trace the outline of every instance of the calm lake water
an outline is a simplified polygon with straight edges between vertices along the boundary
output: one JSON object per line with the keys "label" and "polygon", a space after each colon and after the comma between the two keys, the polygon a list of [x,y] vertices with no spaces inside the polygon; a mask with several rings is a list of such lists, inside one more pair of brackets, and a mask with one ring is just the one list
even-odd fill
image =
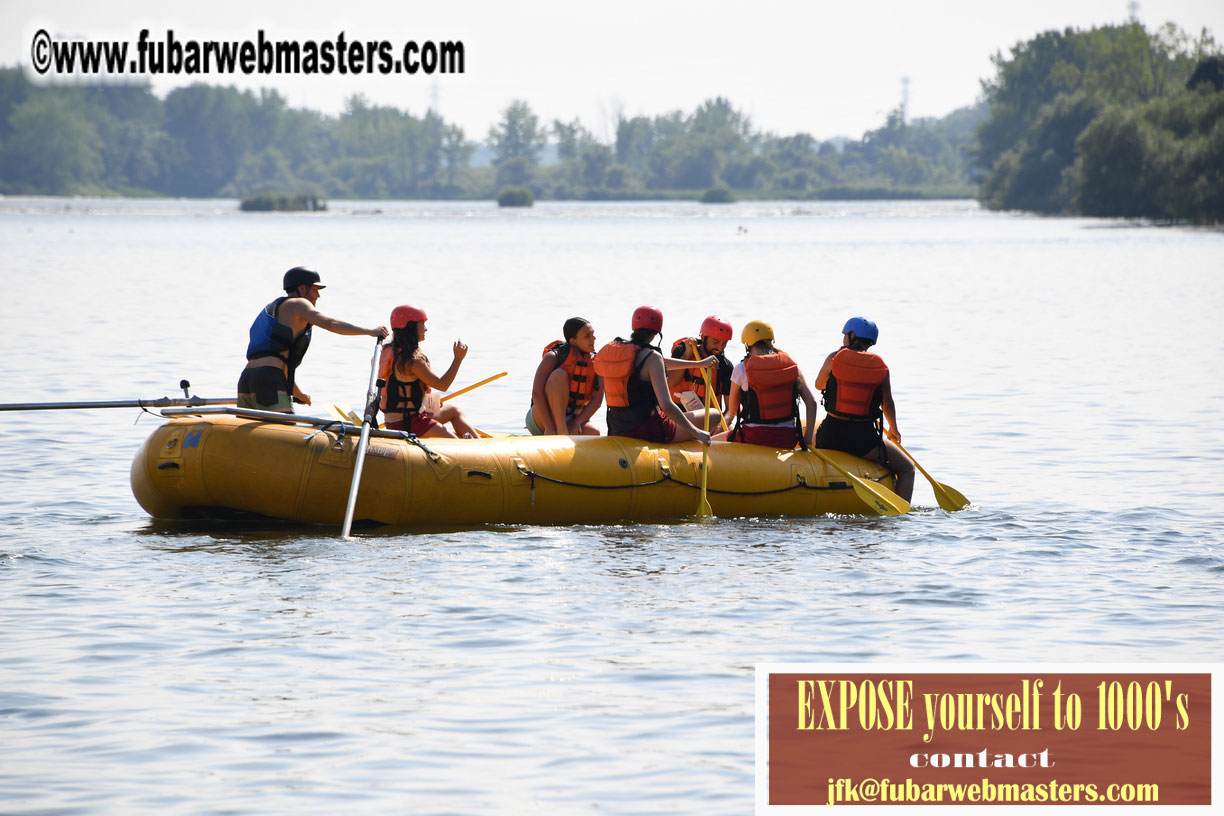
{"label": "calm lake water", "polygon": [[[982,212],[972,203],[547,204],[509,213],[489,204],[336,202],[326,215],[240,215],[234,201],[114,201],[0,198],[0,402],[173,397],[182,377],[203,397],[230,396],[243,363],[247,326],[293,264],[315,265],[325,278],[322,311],[362,324],[385,322],[391,307],[409,301],[429,310],[428,354],[443,368],[457,336],[471,346],[456,387],[504,370],[510,375],[460,399],[471,420],[486,430],[519,431],[539,353],[574,313],[593,320],[601,343],[627,331],[631,309],[646,302],[663,308],[667,339],[695,331],[704,315],[768,320],[811,379],[851,314],[874,318],[892,372],[904,443],[933,475],[972,498],[973,510],[944,514],[921,477],[907,518],[721,519],[712,524],[489,528],[443,534],[364,533],[344,541],[331,529],[168,524],[151,521],[130,496],[127,470],[134,451],[160,420],[135,410],[0,413],[0,813],[748,813],[753,803],[753,666],[759,662],[940,662],[955,671],[978,662],[1216,661],[1224,644],[1224,274],[1224,233],[1087,219],[1052,219]],[[374,341],[318,333],[298,380],[315,399],[361,404]]]}

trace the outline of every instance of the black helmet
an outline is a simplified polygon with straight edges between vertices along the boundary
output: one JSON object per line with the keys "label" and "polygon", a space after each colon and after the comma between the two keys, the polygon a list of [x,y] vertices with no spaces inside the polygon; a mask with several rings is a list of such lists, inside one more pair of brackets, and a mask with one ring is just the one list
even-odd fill
{"label": "black helmet", "polygon": [[299,266],[291,269],[286,272],[283,279],[283,287],[285,291],[291,293],[296,290],[298,286],[305,284],[310,285],[317,285],[320,289],[325,288],[320,282],[320,277],[319,273],[305,267]]}

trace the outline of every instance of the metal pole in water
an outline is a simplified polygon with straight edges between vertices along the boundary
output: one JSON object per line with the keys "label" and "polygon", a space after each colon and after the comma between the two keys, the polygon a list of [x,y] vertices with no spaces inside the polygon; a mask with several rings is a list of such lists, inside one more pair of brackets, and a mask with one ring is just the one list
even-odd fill
{"label": "metal pole in water", "polygon": [[368,443],[372,421],[378,398],[378,387],[376,383],[382,347],[383,339],[378,337],[372,362],[363,421],[357,450],[353,476],[342,527],[342,538],[349,538],[354,514],[359,485],[363,469],[365,451]]}

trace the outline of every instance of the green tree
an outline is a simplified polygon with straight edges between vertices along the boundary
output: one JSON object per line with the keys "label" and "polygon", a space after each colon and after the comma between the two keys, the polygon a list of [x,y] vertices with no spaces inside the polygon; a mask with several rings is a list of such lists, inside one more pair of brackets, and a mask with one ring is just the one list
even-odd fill
{"label": "green tree", "polygon": [[541,127],[537,117],[526,102],[516,100],[506,108],[500,122],[490,128],[488,135],[489,144],[495,155],[495,163],[499,165],[512,159],[523,159],[533,167],[537,162],[537,155],[546,143],[546,134]]}
{"label": "green tree", "polygon": [[[1180,91],[1202,57],[1215,47],[1206,31],[1194,42],[1172,24],[1150,33],[1136,22],[1085,31],[1046,32],[1013,48],[1010,59],[995,56],[996,78],[983,84],[991,115],[979,128],[977,158],[982,171],[981,199],[989,206],[1028,209],[1057,214],[1085,205],[1097,211],[1122,207],[1130,211],[1158,211],[1157,174],[1141,177],[1137,165],[1128,169],[1121,157],[1151,150],[1176,151],[1178,147],[1139,120],[1129,117],[1124,111],[1156,102]],[[1111,110],[1097,131],[1088,136],[1085,129],[1104,110]],[[1107,189],[1130,191],[1121,201],[1107,202]],[[1093,149],[1095,155],[1081,162],[1080,146]],[[1122,172],[1130,178],[1106,180],[1103,175]],[[1087,173],[1092,189],[1080,189]]]}
{"label": "green tree", "polygon": [[4,144],[1,176],[12,184],[12,190],[66,195],[97,186],[104,165],[95,147],[98,139],[96,129],[81,110],[79,100],[75,105],[69,95],[50,88],[49,92],[35,93],[15,107],[9,118],[10,133]]}
{"label": "green tree", "polygon": [[217,195],[226,184],[233,179],[244,156],[256,141],[250,116],[257,105],[251,92],[240,93],[235,89],[210,86],[198,83],[187,87],[175,89],[168,94],[164,104],[166,133],[168,138],[168,192],[177,195],[206,197]]}
{"label": "green tree", "polygon": [[462,128],[452,125],[447,125],[442,132],[442,148],[445,164],[446,182],[449,189],[453,190],[456,186],[459,171],[463,168],[467,167],[476,147],[473,143],[467,140]]}

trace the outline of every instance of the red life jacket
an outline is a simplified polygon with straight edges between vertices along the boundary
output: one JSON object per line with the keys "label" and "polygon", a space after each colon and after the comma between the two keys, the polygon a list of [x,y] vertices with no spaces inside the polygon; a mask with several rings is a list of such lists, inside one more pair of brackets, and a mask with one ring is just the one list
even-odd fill
{"label": "red life jacket", "polygon": [[635,362],[638,354],[644,347],[618,338],[602,347],[596,354],[593,363],[594,370],[603,380],[606,405],[611,408],[629,408],[629,377],[637,373]]}
{"label": "red life jacket", "polygon": [[889,370],[883,359],[874,353],[843,348],[834,355],[823,399],[826,409],[834,414],[853,419],[870,420],[878,419],[882,414],[883,385]]}
{"label": "red life jacket", "polygon": [[558,366],[566,371],[569,376],[569,393],[566,414],[570,416],[576,416],[580,410],[590,402],[593,388],[593,380],[592,363],[596,355],[584,352],[562,340],[557,340],[550,343],[544,348],[543,356],[546,356],[555,349],[563,347],[569,349],[565,358]]}
{"label": "red life jacket", "polygon": [[[419,379],[409,381],[399,379],[395,373],[394,350],[389,347],[384,347],[380,358],[379,377],[385,379],[386,384],[381,397],[380,406],[384,413],[395,413],[407,415],[419,412],[424,400],[424,396],[431,391],[429,386]],[[422,355],[418,355],[417,359],[428,363],[428,359]]]}
{"label": "red life jacket", "polygon": [[[705,381],[700,368],[688,368],[683,370],[682,378],[671,391],[673,399],[677,404],[683,405],[680,395],[686,391],[693,391],[704,405],[706,393]],[[714,393],[715,404],[720,404],[720,400],[729,390],[730,375],[733,367],[721,352],[717,355],[718,367],[713,370],[707,370],[706,376],[710,377]],[[689,344],[693,344],[696,354],[701,357],[703,348],[700,338],[689,337],[676,340],[671,350],[671,357],[681,360]]]}
{"label": "red life jacket", "polygon": [[743,420],[754,422],[774,422],[793,417],[798,417],[797,394],[799,370],[797,365],[787,353],[779,351],[771,354],[749,356],[744,362],[748,383]]}

